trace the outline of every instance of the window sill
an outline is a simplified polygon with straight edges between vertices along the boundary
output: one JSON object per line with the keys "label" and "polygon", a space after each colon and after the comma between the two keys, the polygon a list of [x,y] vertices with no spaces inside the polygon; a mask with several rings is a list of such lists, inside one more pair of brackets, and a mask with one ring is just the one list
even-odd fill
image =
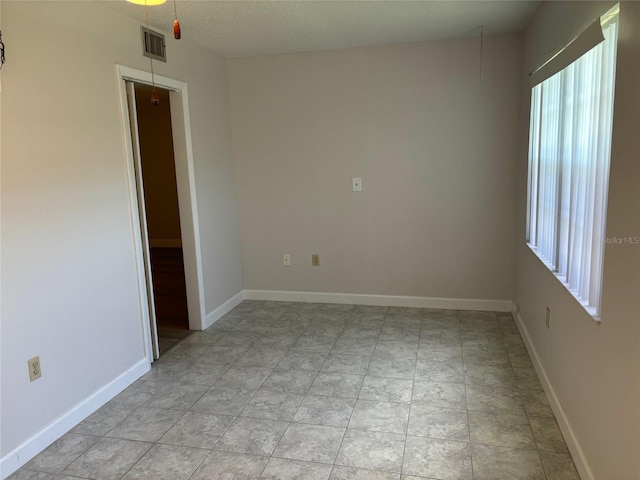
{"label": "window sill", "polygon": [[566,276],[560,275],[554,271],[553,265],[549,262],[538,252],[537,248],[525,241],[525,243],[530,250],[543,264],[550,272],[572,296],[573,298],[583,309],[595,323],[600,324],[601,322],[601,317],[597,313],[596,308],[588,305],[585,301],[578,297],[575,290],[570,289],[566,281]]}

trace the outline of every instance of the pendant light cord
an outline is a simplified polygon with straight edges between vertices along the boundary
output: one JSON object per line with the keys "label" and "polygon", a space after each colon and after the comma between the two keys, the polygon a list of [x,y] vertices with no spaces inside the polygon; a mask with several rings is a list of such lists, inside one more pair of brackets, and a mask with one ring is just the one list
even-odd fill
{"label": "pendant light cord", "polygon": [[177,18],[177,1],[173,0],[174,12],[174,26],[173,24],[174,38],[178,41],[181,37],[181,29],[179,20]]}
{"label": "pendant light cord", "polygon": [[482,92],[483,81],[483,77],[482,73],[483,67],[483,61],[484,39],[484,26],[483,24],[480,28],[480,52],[479,59],[480,63],[479,70],[479,81],[480,89]]}
{"label": "pendant light cord", "polygon": [[4,44],[2,40],[2,32],[0,29],[0,68],[1,70],[5,62],[5,48]]}
{"label": "pendant light cord", "polygon": [[[159,105],[159,100],[155,87],[154,73],[153,64],[153,58],[149,57],[150,61],[150,65],[152,84],[151,103],[154,105]],[[145,13],[146,25],[147,28],[145,34],[148,48],[150,41],[150,31],[148,10],[148,6],[146,0],[145,0],[145,4],[144,9]]]}

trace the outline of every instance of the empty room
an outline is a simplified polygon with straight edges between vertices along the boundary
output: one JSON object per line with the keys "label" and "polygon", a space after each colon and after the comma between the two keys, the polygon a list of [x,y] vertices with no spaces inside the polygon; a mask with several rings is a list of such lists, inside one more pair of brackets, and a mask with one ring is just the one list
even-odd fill
{"label": "empty room", "polygon": [[633,1],[434,1],[0,0],[0,479],[34,479],[577,480],[640,480],[640,16],[640,3]]}

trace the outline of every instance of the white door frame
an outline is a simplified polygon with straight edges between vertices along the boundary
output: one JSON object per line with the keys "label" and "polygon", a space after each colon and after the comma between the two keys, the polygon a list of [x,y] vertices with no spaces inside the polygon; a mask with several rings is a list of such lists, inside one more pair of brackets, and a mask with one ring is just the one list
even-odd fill
{"label": "white door frame", "polygon": [[147,299],[152,352],[153,358],[159,358],[160,352],[159,347],[157,323],[157,318],[155,310],[155,296],[153,288],[153,278],[146,212],[140,143],[135,84],[134,82],[126,82],[127,98],[132,149],[134,165],[137,195],[139,219],[142,247],[142,252],[146,285]]}
{"label": "white door frame", "polygon": [[[166,77],[154,75],[155,85],[170,91],[171,116],[182,242],[189,321],[189,327],[193,330],[203,330],[205,316],[204,293],[197,203],[188,96],[188,88],[186,83]],[[132,81],[151,85],[152,81],[151,73],[120,65],[116,65],[124,139],[125,153],[127,164],[129,195],[135,257],[138,280],[138,292],[144,338],[145,356],[152,363],[153,357],[148,300],[148,290],[146,282],[141,228],[139,219],[138,200],[129,113],[127,104],[126,81]]]}

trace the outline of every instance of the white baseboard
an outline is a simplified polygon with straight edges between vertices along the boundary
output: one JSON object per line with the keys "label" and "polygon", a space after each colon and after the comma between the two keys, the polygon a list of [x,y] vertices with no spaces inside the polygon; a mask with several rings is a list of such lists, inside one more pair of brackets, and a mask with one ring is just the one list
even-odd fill
{"label": "white baseboard", "polygon": [[182,248],[182,242],[179,238],[177,239],[149,239],[149,243],[150,247],[167,248]]}
{"label": "white baseboard", "polygon": [[0,460],[0,478],[5,479],[59,438],[126,388],[143,375],[149,371],[150,365],[147,360],[143,359],[112,381],[61,415],[28,439]]}
{"label": "white baseboard", "polygon": [[532,340],[519,312],[513,304],[512,311],[517,325],[533,363],[535,369],[537,373],[563,435],[575,464],[577,470],[582,480],[596,480],[573,429],[541,362]]}
{"label": "white baseboard", "polygon": [[250,300],[285,301],[296,302],[329,303],[386,306],[424,308],[510,312],[512,308],[511,300],[460,299],[421,297],[380,295],[307,292],[260,290],[244,290],[244,298]]}
{"label": "white baseboard", "polygon": [[241,291],[232,297],[220,306],[208,314],[204,320],[203,330],[209,327],[215,323],[219,319],[234,308],[239,304],[245,299],[245,291]]}

